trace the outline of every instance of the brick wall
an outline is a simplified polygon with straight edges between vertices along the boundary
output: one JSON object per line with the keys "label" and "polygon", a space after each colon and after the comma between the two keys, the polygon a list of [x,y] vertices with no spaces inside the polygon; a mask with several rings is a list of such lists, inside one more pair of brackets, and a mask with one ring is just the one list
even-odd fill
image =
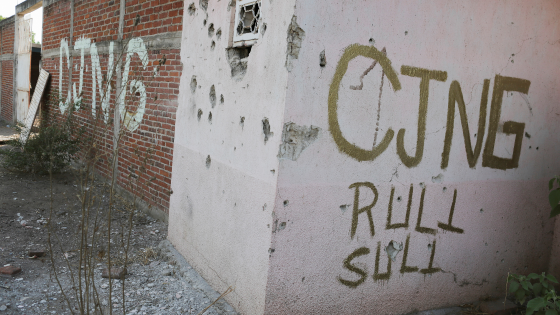
{"label": "brick wall", "polygon": [[0,102],[0,118],[9,122],[11,122],[13,118],[13,62],[14,38],[15,30],[14,17],[10,17],[0,22],[0,71],[1,83]]}
{"label": "brick wall", "polygon": [[[114,64],[120,59],[120,70],[125,63],[129,40],[137,41],[139,37],[146,47],[148,64],[145,70],[138,53],[133,53],[130,59],[129,78],[126,90],[126,106],[129,113],[136,114],[141,101],[140,93],[130,93],[131,80],[141,81],[146,88],[146,100],[144,113],[137,128],[122,135],[118,163],[118,184],[143,199],[153,207],[168,212],[170,194],[171,172],[175,126],[175,114],[178,104],[179,82],[182,69],[179,51],[182,26],[183,0],[125,0],[122,46],[119,42],[120,0],[75,0],[72,42],[70,42],[71,6],[70,0],[59,0],[44,8],[43,51],[43,67],[51,73],[51,97],[59,90],[59,77],[62,71],[62,97],[67,98],[70,79],[79,92],[79,82],[82,71],[82,106],[75,114],[80,124],[87,127],[87,136],[96,136],[96,152],[100,157],[97,167],[102,175],[109,176],[112,168],[110,154],[113,148],[114,122],[117,98],[117,75],[108,78],[110,57],[109,48],[112,41]],[[73,46],[82,39],[94,43],[97,49],[103,78],[102,86],[107,87],[106,79],[111,81],[110,107],[109,120],[105,122],[101,107],[101,95],[97,83],[95,117],[92,110],[93,88],[94,79],[92,72],[95,59],[90,48],[84,50],[84,67],[81,72],[81,51]],[[69,72],[64,50],[62,68],[60,64],[60,49],[63,38],[68,41],[72,67]],[[61,110],[52,104],[47,110],[52,117]],[[161,37],[176,38],[176,44],[171,40],[161,45],[157,39]],[[121,129],[125,129],[126,122],[119,118]],[[154,68],[160,69],[154,77]]]}

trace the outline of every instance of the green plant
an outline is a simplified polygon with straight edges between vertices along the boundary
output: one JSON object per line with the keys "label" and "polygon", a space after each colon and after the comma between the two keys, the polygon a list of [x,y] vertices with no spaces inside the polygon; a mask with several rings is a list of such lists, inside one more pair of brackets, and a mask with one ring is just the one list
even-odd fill
{"label": "green plant", "polygon": [[540,275],[532,273],[527,276],[512,274],[508,274],[509,292],[515,295],[516,301],[523,305],[527,299],[526,314],[529,315],[533,314],[542,315],[560,315],[560,299],[555,290],[552,283],[558,284],[557,279],[551,275],[546,275],[544,272]]}
{"label": "green plant", "polygon": [[[559,205],[560,199],[560,176],[556,176],[550,180],[549,183],[549,199],[550,205],[552,208],[550,215],[551,218],[559,214],[560,214],[560,203]],[[558,183],[559,187],[553,190],[554,186],[554,182]]]}
{"label": "green plant", "polygon": [[[37,133],[31,134],[26,142],[22,143],[19,138],[8,141],[9,149],[0,150],[0,155],[3,155],[2,165],[7,169],[15,171],[29,172],[42,175],[59,172],[67,166],[73,161],[77,159],[77,155],[80,150],[83,132],[83,128],[74,128],[72,114],[56,123],[46,126],[41,125]],[[16,125],[16,131],[21,134],[23,125]]]}

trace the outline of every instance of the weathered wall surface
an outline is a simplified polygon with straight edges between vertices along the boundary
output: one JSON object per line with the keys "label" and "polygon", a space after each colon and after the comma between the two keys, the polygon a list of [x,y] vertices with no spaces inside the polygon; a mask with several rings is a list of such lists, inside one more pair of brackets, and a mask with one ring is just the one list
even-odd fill
{"label": "weathered wall surface", "polygon": [[[276,157],[281,138],[287,78],[286,61],[286,31],[293,13],[294,1],[262,1],[261,13],[267,30],[262,33],[245,61],[233,56],[235,51],[227,51],[233,7],[228,7],[228,1],[211,0],[204,9],[205,1],[186,2],[181,57],[185,68],[181,80],[173,170],[169,233],[169,239],[201,275],[218,291],[223,292],[230,286],[235,290],[226,296],[226,300],[239,311],[245,314],[261,314],[264,310],[264,302],[276,187],[278,161]],[[244,75],[241,64],[246,61],[247,65]]]}
{"label": "weathered wall surface", "polygon": [[0,81],[1,85],[0,90],[0,118],[6,120],[4,121],[12,122],[13,118],[13,97],[14,93],[13,88],[14,75],[13,71],[14,59],[14,50],[15,18],[13,16],[0,21]]}
{"label": "weathered wall surface", "polygon": [[[301,154],[281,156],[275,206],[277,226],[272,240],[265,313],[272,314],[396,314],[469,302],[485,295],[502,296],[508,271],[523,274],[548,270],[554,222],[548,219],[547,179],[560,172],[557,157],[559,152],[560,44],[559,4],[551,2],[411,1],[297,1],[296,8],[297,23],[306,34],[289,76],[285,113],[287,147]],[[395,256],[390,262],[385,248],[393,241],[387,251]]]}
{"label": "weathered wall surface", "polygon": [[[183,0],[161,0],[81,1],[59,0],[44,2],[43,67],[51,73],[51,96],[57,96],[64,100],[74,102],[81,100],[82,104],[75,114],[87,129],[88,136],[97,132],[99,137],[95,153],[100,155],[98,167],[102,174],[109,176],[112,168],[109,156],[113,147],[114,137],[119,134],[119,130],[127,130],[121,141],[121,149],[118,164],[118,183],[141,198],[154,208],[166,213],[169,205],[175,118],[179,88],[179,80],[182,69],[179,52],[183,10]],[[51,113],[61,113],[67,110],[65,105],[48,108]]]}

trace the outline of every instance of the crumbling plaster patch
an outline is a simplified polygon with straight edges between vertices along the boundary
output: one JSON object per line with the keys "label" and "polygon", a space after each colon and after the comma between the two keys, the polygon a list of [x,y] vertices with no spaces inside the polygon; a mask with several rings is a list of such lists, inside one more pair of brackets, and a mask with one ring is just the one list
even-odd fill
{"label": "crumbling plaster patch", "polygon": [[302,42],[305,36],[305,32],[297,23],[297,17],[294,15],[291,20],[291,22],[288,28],[287,35],[287,44],[286,61],[285,65],[287,69],[290,73],[293,68],[293,59],[298,59],[299,54],[302,44]]}
{"label": "crumbling plaster patch", "polygon": [[279,148],[278,159],[289,159],[294,161],[298,159],[304,149],[313,143],[320,135],[321,128],[316,126],[301,126],[291,122],[289,122],[284,125],[282,136],[282,141]]}

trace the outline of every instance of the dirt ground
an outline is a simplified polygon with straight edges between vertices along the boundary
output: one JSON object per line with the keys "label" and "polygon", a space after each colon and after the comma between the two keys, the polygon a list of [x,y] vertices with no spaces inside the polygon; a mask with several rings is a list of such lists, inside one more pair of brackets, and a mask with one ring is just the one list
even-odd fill
{"label": "dirt ground", "polygon": [[[109,191],[106,185],[97,181],[87,187],[81,187],[80,182],[71,170],[53,176],[52,181],[49,177],[11,172],[0,166],[0,267],[13,266],[21,268],[21,272],[14,275],[0,275],[0,314],[80,314],[78,309],[79,291],[78,270],[92,272],[99,302],[97,314],[108,314],[108,307],[112,302],[114,314],[198,314],[217,298],[186,262],[178,263],[179,258],[173,255],[162,245],[167,235],[167,225],[131,208],[126,201],[119,200],[112,213],[111,228],[111,263],[122,268],[125,258],[125,250],[129,243],[128,260],[128,273],[124,282],[125,308],[123,313],[122,287],[124,281],[112,279],[112,300],[109,301],[109,279],[100,277],[108,262],[107,219]],[[98,235],[96,240],[86,239],[90,261],[80,270],[80,244],[82,208],[78,197],[82,188],[95,190],[96,200],[91,209],[89,229],[89,235]],[[204,314],[234,314],[233,309],[224,302],[213,304]],[[29,257],[29,251],[47,253],[44,257]],[[52,253],[48,245],[49,234],[48,223],[50,217]],[[5,122],[0,128],[0,138],[8,132]],[[0,139],[0,150],[7,148]],[[97,228],[92,224],[97,220]],[[58,285],[59,280],[63,289]]]}

